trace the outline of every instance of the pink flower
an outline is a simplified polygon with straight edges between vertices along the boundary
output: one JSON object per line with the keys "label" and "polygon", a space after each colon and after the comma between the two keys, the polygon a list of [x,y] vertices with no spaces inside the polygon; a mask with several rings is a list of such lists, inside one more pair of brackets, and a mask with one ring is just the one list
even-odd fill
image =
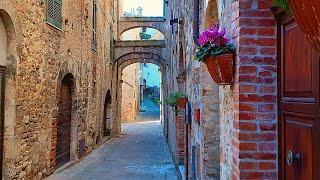
{"label": "pink flower", "polygon": [[219,47],[224,45],[230,42],[230,41],[231,40],[224,36],[226,36],[226,31],[224,28],[220,28],[219,25],[214,25],[216,26],[213,26],[204,31],[199,37],[200,38],[196,41],[198,42],[200,46],[203,46],[209,43],[213,46]]}

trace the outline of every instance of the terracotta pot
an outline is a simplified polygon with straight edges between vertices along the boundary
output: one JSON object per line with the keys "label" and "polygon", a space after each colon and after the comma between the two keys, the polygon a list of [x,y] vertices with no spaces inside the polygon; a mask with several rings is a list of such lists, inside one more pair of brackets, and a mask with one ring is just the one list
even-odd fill
{"label": "terracotta pot", "polygon": [[177,107],[182,108],[186,108],[187,98],[181,98],[177,99]]}
{"label": "terracotta pot", "polygon": [[289,0],[290,6],[295,19],[300,28],[304,33],[311,44],[315,49],[316,51],[320,53],[320,0]]}
{"label": "terracotta pot", "polygon": [[222,85],[228,85],[232,83],[234,79],[234,58],[233,54],[224,54],[214,57],[209,57],[203,62],[205,63],[210,74],[212,78],[217,84]]}

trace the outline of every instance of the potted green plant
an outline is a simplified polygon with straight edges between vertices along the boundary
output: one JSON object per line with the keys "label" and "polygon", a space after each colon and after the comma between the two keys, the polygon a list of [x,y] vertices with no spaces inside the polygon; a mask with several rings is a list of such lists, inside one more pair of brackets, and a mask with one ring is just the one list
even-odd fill
{"label": "potted green plant", "polygon": [[231,39],[226,37],[226,30],[219,27],[219,25],[216,25],[206,30],[202,33],[197,41],[199,46],[196,50],[195,60],[205,63],[210,74],[214,81],[218,84],[223,85],[227,85],[232,83],[234,78],[233,79],[234,71],[234,64],[235,46],[231,43]]}
{"label": "potted green plant", "polygon": [[187,99],[187,95],[183,93],[177,92],[173,92],[169,94],[168,98],[165,99],[165,103],[171,106],[172,107],[177,107],[184,108],[186,107]]}

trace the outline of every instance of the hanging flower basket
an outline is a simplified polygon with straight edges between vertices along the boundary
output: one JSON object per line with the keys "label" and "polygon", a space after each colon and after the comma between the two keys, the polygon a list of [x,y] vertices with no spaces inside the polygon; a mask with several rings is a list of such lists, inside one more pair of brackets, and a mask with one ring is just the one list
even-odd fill
{"label": "hanging flower basket", "polygon": [[217,84],[222,85],[228,85],[232,83],[234,78],[234,55],[232,54],[222,54],[224,55],[220,55],[213,57],[207,57],[204,62],[205,63],[210,74],[212,78]]}
{"label": "hanging flower basket", "polygon": [[293,14],[296,21],[300,28],[304,33],[311,44],[320,54],[320,4],[319,0],[289,0],[289,3]]}
{"label": "hanging flower basket", "polygon": [[196,51],[195,60],[205,63],[210,74],[212,78],[217,84],[222,85],[228,85],[233,82],[234,70],[234,62],[235,46],[231,43],[231,39],[227,38],[225,29],[220,29],[219,25],[216,25],[206,30],[202,33],[197,41],[199,45]]}
{"label": "hanging flower basket", "polygon": [[177,99],[177,103],[176,101],[177,107],[184,109],[186,108],[187,98],[185,97],[184,97]]}

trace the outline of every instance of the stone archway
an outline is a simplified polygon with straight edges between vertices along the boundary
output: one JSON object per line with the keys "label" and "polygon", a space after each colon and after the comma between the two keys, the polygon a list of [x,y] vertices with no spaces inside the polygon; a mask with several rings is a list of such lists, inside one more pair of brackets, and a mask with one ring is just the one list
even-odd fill
{"label": "stone archway", "polygon": [[54,170],[61,167],[70,161],[72,157],[72,142],[74,141],[74,137],[72,137],[72,122],[73,110],[72,110],[75,85],[74,84],[74,78],[72,74],[68,73],[63,79],[59,87],[58,100],[58,109],[57,116],[56,120],[52,122],[52,126],[51,149],[51,165]]}
{"label": "stone archway", "polygon": [[103,124],[103,136],[107,137],[111,135],[112,116],[112,107],[111,105],[112,101],[111,92],[112,91],[108,90],[105,98],[104,107]]}
{"label": "stone archway", "polygon": [[[156,65],[160,67],[161,73],[161,89],[162,89],[161,93],[161,97],[162,99],[166,98],[167,94],[166,87],[167,89],[167,76],[166,72],[167,66],[165,59],[163,58],[159,55],[154,53],[146,52],[132,52],[123,55],[116,59],[114,66],[114,75],[117,79],[117,88],[115,96],[117,100],[116,110],[117,114],[117,118],[121,116],[121,93],[122,91],[120,81],[121,77],[121,73],[124,68],[132,64],[137,63],[151,63]],[[161,117],[162,117],[161,121],[163,122],[164,128],[165,130],[167,126],[167,107],[163,102],[160,108],[161,110]],[[116,122],[114,123],[113,124],[113,128],[120,128],[121,126],[121,118],[118,118]]]}

